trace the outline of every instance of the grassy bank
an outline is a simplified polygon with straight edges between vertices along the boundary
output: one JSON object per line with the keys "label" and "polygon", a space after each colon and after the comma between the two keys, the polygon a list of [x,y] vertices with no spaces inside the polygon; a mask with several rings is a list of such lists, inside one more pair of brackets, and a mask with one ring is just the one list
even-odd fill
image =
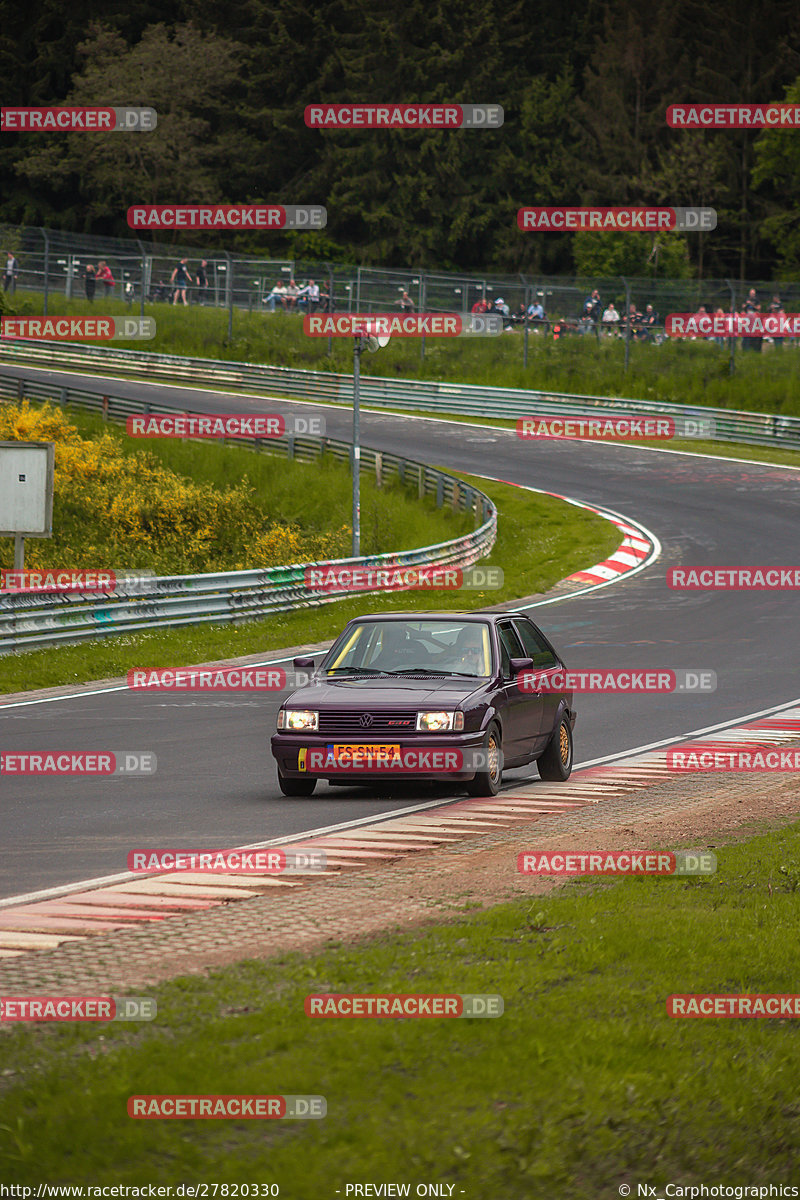
{"label": "grassy bank", "polygon": [[[134,667],[168,667],[270,652],[278,648],[334,638],[348,619],[361,613],[411,608],[420,610],[473,608],[500,603],[547,590],[564,576],[606,558],[621,542],[618,529],[594,514],[550,497],[464,475],[459,476],[491,496],[498,506],[498,538],[491,555],[481,561],[481,566],[499,566],[505,574],[502,589],[482,592],[423,591],[367,596],[234,625],[200,626],[120,636],[79,645],[37,650],[0,658],[0,694],[121,676]],[[426,544],[418,527],[404,532],[420,540],[395,542],[393,548]],[[249,462],[252,456],[235,449],[229,452]],[[458,536],[455,531],[442,536]]]}
{"label": "grassy bank", "polygon": [[[423,1182],[454,1184],[454,1195],[525,1200],[536,1194],[570,1200],[674,1183],[764,1184],[791,1180],[796,1164],[797,1077],[800,1065],[796,1020],[677,1020],[666,1017],[665,1000],[671,993],[795,993],[794,958],[800,825],[731,847],[717,847],[719,874],[703,879],[575,880],[549,895],[462,915],[448,926],[375,938],[365,945],[334,945],[317,956],[286,955],[148,989],[158,1002],[158,1019],[150,1025],[2,1027],[0,1155],[4,1178],[20,1183],[275,1182],[282,1196],[314,1200],[356,1182]],[[329,1114],[322,1122],[133,1121],[125,1113],[130,1094],[173,1093],[308,1093],[326,1096]],[[310,1020],[303,1015],[305,994],[325,992],[501,993],[505,1014],[494,1020]]]}
{"label": "grassy bank", "polygon": [[[377,354],[363,356],[363,373],[402,378],[437,380],[681,403],[793,415],[800,415],[800,347],[785,344],[780,350],[766,345],[762,353],[745,353],[737,346],[735,375],[730,377],[728,350],[702,342],[671,341],[661,346],[631,343],[629,370],[624,370],[625,349],[623,340],[573,336],[556,341],[543,335],[529,335],[529,367],[523,367],[523,333],[519,330],[493,338],[427,339],[423,360],[419,340],[396,338]],[[180,355],[277,364],[294,367],[349,372],[352,368],[352,347],[348,339],[334,339],[329,358],[327,339],[304,337],[300,316],[235,311],[232,342],[227,341],[228,312],[213,309],[155,304],[146,306],[146,314],[157,319],[157,336],[153,341],[118,345]],[[49,301],[50,314],[101,312],[101,304],[52,296]],[[41,313],[42,299],[35,294],[18,294],[14,300],[20,313]],[[102,311],[119,314],[139,312],[118,301],[102,305]]]}
{"label": "grassy bank", "polygon": [[[0,439],[55,441],[56,474],[52,538],[28,541],[26,566],[110,569],[149,569],[160,575],[250,569],[348,556],[351,549],[351,481],[347,468],[330,458],[305,464],[216,444],[157,439],[144,443],[98,417],[47,405],[0,405]],[[394,480],[379,490],[371,476],[365,476],[362,496],[363,554],[375,554],[406,546],[425,545],[462,535],[473,527],[469,515],[437,508],[432,497],[422,500]],[[13,565],[13,544],[9,538],[3,542],[1,565]]]}

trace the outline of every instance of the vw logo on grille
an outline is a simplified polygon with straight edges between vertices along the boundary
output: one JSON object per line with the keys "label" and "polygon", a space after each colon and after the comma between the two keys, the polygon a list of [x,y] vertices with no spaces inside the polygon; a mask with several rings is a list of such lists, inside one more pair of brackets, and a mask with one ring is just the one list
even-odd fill
{"label": "vw logo on grille", "polygon": [[361,727],[370,727],[373,723],[373,717],[370,713],[366,713],[361,715],[359,719],[359,723]]}

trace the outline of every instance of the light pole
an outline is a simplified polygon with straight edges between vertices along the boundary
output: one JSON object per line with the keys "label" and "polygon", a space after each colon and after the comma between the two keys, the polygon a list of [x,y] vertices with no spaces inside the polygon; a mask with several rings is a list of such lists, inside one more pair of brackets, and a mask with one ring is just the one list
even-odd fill
{"label": "light pole", "polygon": [[375,334],[370,327],[376,328],[376,323],[365,322],[364,329],[354,333],[354,362],[353,423],[353,445],[351,458],[353,479],[352,484],[352,554],[354,558],[360,557],[360,401],[360,358],[365,348],[373,352],[387,345],[390,339],[388,335]]}
{"label": "light pole", "polygon": [[352,473],[352,554],[354,558],[360,557],[360,419],[359,399],[360,377],[360,358],[365,346],[366,339],[359,334],[354,337],[354,368],[353,426]]}

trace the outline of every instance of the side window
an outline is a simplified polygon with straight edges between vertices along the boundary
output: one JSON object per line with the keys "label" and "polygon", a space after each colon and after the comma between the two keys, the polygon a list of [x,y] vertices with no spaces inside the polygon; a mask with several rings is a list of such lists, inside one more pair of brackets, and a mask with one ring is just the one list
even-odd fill
{"label": "side window", "polygon": [[558,666],[558,660],[530,621],[524,618],[518,618],[515,622],[515,629],[524,647],[524,655],[533,659],[534,667],[544,670]]}
{"label": "side window", "polygon": [[526,657],[519,639],[510,623],[498,625],[498,631],[501,654],[501,672],[504,678],[510,677],[510,658]]}

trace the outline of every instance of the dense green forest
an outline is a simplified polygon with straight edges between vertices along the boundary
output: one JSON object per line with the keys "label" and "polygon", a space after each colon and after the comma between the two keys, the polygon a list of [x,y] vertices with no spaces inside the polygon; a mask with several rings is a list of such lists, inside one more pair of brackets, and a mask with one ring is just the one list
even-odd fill
{"label": "dense green forest", "polygon": [[[104,103],[156,107],[159,127],[149,134],[14,134],[0,136],[0,223],[42,225],[82,232],[129,235],[124,213],[131,203],[276,201],[326,204],[329,226],[319,234],[214,234],[214,244],[233,250],[388,265],[561,273],[602,270],[603,238],[628,238],[632,256],[648,257],[647,235],[521,234],[515,223],[521,204],[668,204],[713,206],[720,221],[711,235],[674,235],[673,259],[702,277],[800,278],[797,186],[800,181],[800,131],[684,131],[667,128],[664,110],[677,101],[800,101],[800,8],[794,0],[575,1],[550,5],[511,0],[410,0],[393,6],[377,0],[70,0],[0,0],[0,73],[4,104]],[[506,110],[504,127],[493,131],[318,131],[305,128],[302,112],[309,103],[357,100],[497,102]]]}

